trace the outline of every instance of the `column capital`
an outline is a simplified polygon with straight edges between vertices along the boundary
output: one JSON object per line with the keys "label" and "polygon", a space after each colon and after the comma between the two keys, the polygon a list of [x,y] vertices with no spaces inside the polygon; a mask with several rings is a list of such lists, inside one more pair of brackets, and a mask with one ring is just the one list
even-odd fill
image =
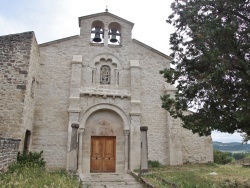
{"label": "column capital", "polygon": [[85,129],[86,128],[79,128],[78,131],[79,133],[83,133]]}
{"label": "column capital", "polygon": [[130,130],[124,130],[124,135],[127,136],[130,134]]}
{"label": "column capital", "polygon": [[71,126],[73,128],[79,128],[79,123],[77,121],[76,123],[72,123]]}

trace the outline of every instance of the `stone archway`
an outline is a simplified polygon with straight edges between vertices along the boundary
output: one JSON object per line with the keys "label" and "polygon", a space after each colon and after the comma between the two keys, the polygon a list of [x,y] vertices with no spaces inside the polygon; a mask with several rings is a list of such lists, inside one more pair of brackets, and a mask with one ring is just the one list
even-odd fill
{"label": "stone archway", "polygon": [[[80,134],[79,141],[79,162],[80,166],[77,167],[85,174],[92,172],[108,172],[125,173],[128,169],[128,143],[129,123],[128,119],[123,111],[117,107],[113,105],[107,104],[100,104],[90,108],[82,115],[80,123],[80,133],[83,129],[85,131]],[[109,151],[114,151],[114,157],[107,157],[105,158],[110,161],[105,161],[104,150],[108,151],[107,150],[107,143],[109,143]],[[112,164],[111,158],[114,162],[114,168],[109,169]],[[93,150],[95,150],[95,155],[93,158]],[[96,144],[98,145],[97,148],[98,149],[94,148]],[[110,148],[111,146],[115,148]],[[112,142],[109,140],[113,140]]]}

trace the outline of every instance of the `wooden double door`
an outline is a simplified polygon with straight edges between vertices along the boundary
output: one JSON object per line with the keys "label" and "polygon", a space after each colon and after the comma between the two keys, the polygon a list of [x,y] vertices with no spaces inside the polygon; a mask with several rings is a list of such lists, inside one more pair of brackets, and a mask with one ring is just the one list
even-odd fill
{"label": "wooden double door", "polygon": [[116,137],[114,136],[92,136],[91,139],[91,166],[90,171],[93,172],[115,172],[116,158]]}

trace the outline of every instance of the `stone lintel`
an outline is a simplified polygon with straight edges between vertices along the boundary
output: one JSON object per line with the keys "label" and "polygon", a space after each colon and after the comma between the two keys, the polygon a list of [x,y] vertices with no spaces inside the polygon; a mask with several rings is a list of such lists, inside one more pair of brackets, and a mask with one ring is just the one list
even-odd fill
{"label": "stone lintel", "polygon": [[141,126],[140,129],[140,131],[147,131],[148,130],[148,126]]}
{"label": "stone lintel", "polygon": [[139,60],[130,60],[130,68],[141,68],[140,65]]}

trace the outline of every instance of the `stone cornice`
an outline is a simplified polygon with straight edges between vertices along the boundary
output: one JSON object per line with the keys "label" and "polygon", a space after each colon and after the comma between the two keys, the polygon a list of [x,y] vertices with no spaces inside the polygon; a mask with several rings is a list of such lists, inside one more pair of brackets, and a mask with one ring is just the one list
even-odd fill
{"label": "stone cornice", "polygon": [[78,18],[79,26],[80,28],[81,26],[81,20],[83,20],[95,17],[102,16],[110,16],[126,23],[132,26],[133,27],[134,25],[135,24],[127,20],[113,14],[109,12],[100,12],[102,13],[90,14],[92,15],[83,16]]}
{"label": "stone cornice", "polygon": [[127,98],[131,98],[131,94],[127,91],[120,90],[106,89],[89,88],[85,88],[80,91],[80,96],[86,95],[93,96],[101,96],[105,98],[107,97],[111,97],[115,98],[116,97]]}

